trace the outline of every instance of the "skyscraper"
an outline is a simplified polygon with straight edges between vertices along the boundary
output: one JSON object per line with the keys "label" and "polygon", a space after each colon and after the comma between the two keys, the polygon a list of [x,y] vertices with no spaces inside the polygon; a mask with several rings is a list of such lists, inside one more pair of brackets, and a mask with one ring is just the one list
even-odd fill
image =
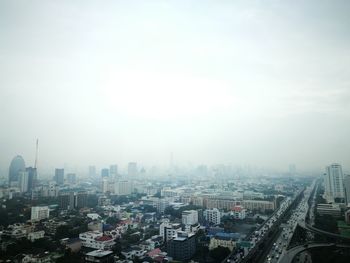
{"label": "skyscraper", "polygon": [[55,170],[55,174],[54,179],[58,185],[63,185],[64,183],[64,170],[62,167],[61,169],[57,168]]}
{"label": "skyscraper", "polygon": [[340,164],[338,164],[334,163],[329,166],[326,167],[326,172],[324,175],[325,193],[325,197],[328,202],[343,202],[345,197],[344,187],[343,176],[342,168]]}
{"label": "skyscraper", "polygon": [[28,172],[24,171],[20,171],[19,174],[19,184],[20,192],[24,193],[28,191]]}
{"label": "skyscraper", "polygon": [[31,192],[35,188],[37,180],[37,169],[32,167],[28,167],[27,166],[26,171],[28,174],[28,191]]}
{"label": "skyscraper", "polygon": [[18,182],[18,178],[20,170],[21,171],[25,171],[25,163],[23,158],[19,154],[12,159],[9,169],[9,185],[13,184],[14,182]]}
{"label": "skyscraper", "polygon": [[135,162],[129,162],[128,167],[128,176],[133,177],[135,177],[137,174],[137,163]]}

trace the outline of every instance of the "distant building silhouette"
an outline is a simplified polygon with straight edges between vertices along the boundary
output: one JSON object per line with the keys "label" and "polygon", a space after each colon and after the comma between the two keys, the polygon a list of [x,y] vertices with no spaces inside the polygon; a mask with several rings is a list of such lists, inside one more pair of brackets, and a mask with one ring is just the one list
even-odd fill
{"label": "distant building silhouette", "polygon": [[63,185],[64,183],[64,170],[62,167],[61,169],[57,168],[55,170],[55,174],[54,178],[55,182],[59,185]]}
{"label": "distant building silhouette", "polygon": [[36,185],[37,181],[37,168],[29,167],[28,168],[27,166],[26,171],[28,174],[28,190],[29,192],[33,191]]}
{"label": "distant building silhouette", "polygon": [[19,172],[24,171],[25,171],[25,163],[23,158],[19,154],[12,159],[12,160],[10,164],[9,171],[9,184],[10,186],[14,184],[15,182],[18,183],[19,176]]}
{"label": "distant building silhouette", "polygon": [[93,179],[96,175],[96,167],[94,166],[89,166],[89,177],[93,177]]}
{"label": "distant building silhouette", "polygon": [[137,176],[137,163],[135,162],[129,162],[128,167],[128,176],[133,177]]}
{"label": "distant building silhouette", "polygon": [[118,167],[115,163],[114,165],[110,165],[110,176],[112,177],[116,177],[118,174]]}
{"label": "distant building silhouette", "polygon": [[107,168],[103,168],[101,171],[101,177],[109,177],[109,169]]}

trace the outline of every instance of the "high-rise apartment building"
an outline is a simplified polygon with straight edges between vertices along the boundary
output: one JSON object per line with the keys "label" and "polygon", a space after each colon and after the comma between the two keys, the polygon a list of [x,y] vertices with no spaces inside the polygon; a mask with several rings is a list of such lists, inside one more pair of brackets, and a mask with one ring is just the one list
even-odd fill
{"label": "high-rise apartment building", "polygon": [[133,191],[133,185],[131,181],[123,180],[119,180],[115,182],[115,188],[114,190],[115,194],[120,195],[130,195]]}
{"label": "high-rise apartment building", "polygon": [[44,219],[49,218],[49,207],[47,206],[33,206],[31,209],[31,220],[40,220]]}
{"label": "high-rise apartment building", "polygon": [[345,196],[345,200],[348,206],[350,205],[350,174],[345,174],[344,177],[344,184]]}
{"label": "high-rise apartment building", "polygon": [[185,225],[193,225],[198,223],[198,211],[194,210],[186,210],[182,212],[182,223]]}
{"label": "high-rise apartment building", "polygon": [[204,217],[207,222],[212,223],[216,225],[219,225],[221,221],[221,215],[220,211],[216,208],[212,209],[208,209],[204,211]]}
{"label": "high-rise apartment building", "polygon": [[325,193],[325,197],[328,202],[343,202],[345,197],[344,185],[342,168],[340,164],[338,164],[334,163],[326,167],[326,172],[324,175]]}
{"label": "high-rise apartment building", "polygon": [[28,191],[28,172],[22,171],[19,172],[19,178],[18,176],[19,182],[19,188],[21,193],[24,193]]}
{"label": "high-rise apartment building", "polygon": [[63,185],[64,183],[64,170],[62,167],[61,169],[57,168],[55,170],[55,174],[54,179],[58,185]]}

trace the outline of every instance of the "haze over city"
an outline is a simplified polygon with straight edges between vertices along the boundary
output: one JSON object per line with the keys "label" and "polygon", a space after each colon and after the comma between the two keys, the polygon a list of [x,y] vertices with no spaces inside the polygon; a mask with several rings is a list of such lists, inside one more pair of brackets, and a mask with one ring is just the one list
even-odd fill
{"label": "haze over city", "polygon": [[331,162],[339,162],[345,167],[350,168],[350,103],[349,1],[311,1],[182,1],[0,1],[0,106],[0,167],[6,177],[10,160],[19,153],[29,163],[34,163],[36,138],[40,138],[38,168],[70,166],[84,169],[91,164],[102,166],[117,163],[124,168],[131,160],[145,166],[158,165],[167,166],[172,152],[175,163],[252,165],[287,170],[290,163],[295,163],[299,169],[318,171]]}

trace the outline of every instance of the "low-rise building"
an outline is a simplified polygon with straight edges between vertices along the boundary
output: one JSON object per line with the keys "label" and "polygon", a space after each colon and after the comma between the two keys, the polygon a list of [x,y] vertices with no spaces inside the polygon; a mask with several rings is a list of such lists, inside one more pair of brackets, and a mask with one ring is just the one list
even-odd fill
{"label": "low-rise building", "polygon": [[115,244],[114,239],[108,236],[104,236],[102,232],[96,231],[91,231],[83,233],[79,234],[79,238],[82,242],[82,246],[101,250],[107,250],[111,249],[114,245]]}
{"label": "low-rise building", "polygon": [[44,238],[45,232],[43,231],[35,231],[37,232],[32,232],[28,234],[27,238],[32,242],[33,242],[38,239]]}
{"label": "low-rise building", "polygon": [[113,263],[115,262],[113,254],[113,251],[107,250],[95,250],[90,252],[85,255],[85,262],[104,263]]}
{"label": "low-rise building", "polygon": [[209,249],[211,250],[216,248],[219,247],[219,246],[228,248],[231,251],[235,248],[236,244],[236,242],[239,238],[239,234],[237,233],[228,233],[221,232],[217,233],[213,236],[210,239]]}

